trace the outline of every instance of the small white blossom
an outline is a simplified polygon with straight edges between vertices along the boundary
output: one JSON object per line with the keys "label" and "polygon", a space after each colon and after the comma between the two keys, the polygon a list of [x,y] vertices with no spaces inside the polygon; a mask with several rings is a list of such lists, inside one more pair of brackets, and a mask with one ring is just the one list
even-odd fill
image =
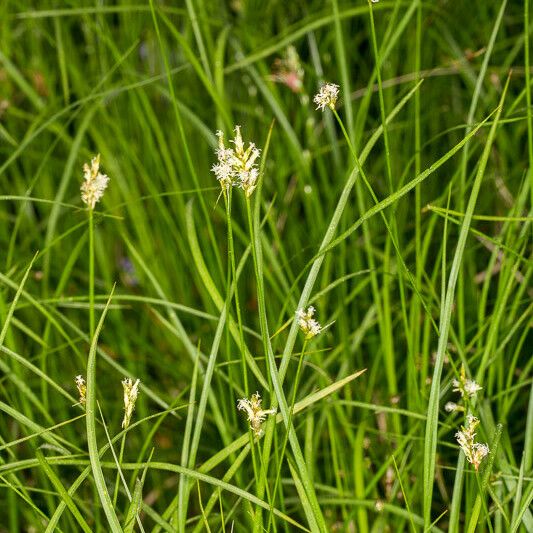
{"label": "small white blossom", "polygon": [[467,415],[467,425],[461,427],[461,429],[455,436],[468,461],[469,462],[474,465],[475,470],[478,471],[481,462],[490,452],[488,445],[481,443],[476,443],[475,438],[476,434],[475,431],[480,422],[474,415]]}
{"label": "small white blossom", "polygon": [[323,112],[327,106],[328,107],[333,110],[337,101],[339,92],[339,86],[335,84],[327,83],[322,86],[318,94],[315,95],[313,101],[317,105],[316,110],[321,109]]}
{"label": "small white blossom", "polygon": [[254,143],[249,143],[246,149],[241,134],[240,126],[234,126],[235,138],[229,142],[234,143],[234,148],[226,147],[224,140],[224,136],[221,131],[217,131],[217,135],[219,139],[219,146],[216,151],[218,161],[211,169],[220,183],[222,188],[227,191],[230,187],[234,186],[242,188],[245,192],[246,196],[250,196],[256,187],[259,174],[256,164],[256,161],[260,154],[260,150],[256,147]]}
{"label": "small white blossom", "polygon": [[252,395],[250,401],[246,398],[239,399],[237,403],[237,409],[247,412],[247,419],[253,432],[256,437],[260,437],[263,434],[262,425],[268,415],[272,415],[276,414],[276,409],[263,410],[261,407],[261,398],[258,392]]}
{"label": "small white blossom", "polygon": [[86,384],[85,380],[82,375],[79,375],[75,377],[75,382],[78,390],[79,396],[79,403],[83,405],[86,401]]}
{"label": "small white blossom", "polygon": [[94,209],[95,205],[102,197],[109,181],[109,177],[99,171],[100,159],[100,153],[93,158],[92,157],[90,167],[87,163],[83,165],[84,180],[80,188],[82,201],[87,204],[90,209]]}
{"label": "small white blossom", "polygon": [[457,411],[459,406],[456,403],[452,402],[447,402],[444,407],[445,411],[450,412],[452,412]]}
{"label": "small white blossom", "polygon": [[129,427],[130,422],[138,395],[140,381],[138,378],[135,382],[130,378],[126,378],[122,381],[124,392],[124,409],[125,411],[124,416],[121,427],[125,429]]}
{"label": "small white blossom", "polygon": [[322,330],[321,326],[316,319],[313,318],[315,312],[315,308],[313,306],[309,306],[307,310],[301,309],[296,310],[296,317],[299,326],[301,330],[305,335],[306,339],[309,339],[319,334]]}
{"label": "small white blossom", "polygon": [[466,394],[470,397],[475,396],[478,391],[483,389],[482,388],[482,387],[474,381],[472,380],[467,379],[465,382],[464,386],[464,390]]}
{"label": "small white blossom", "polygon": [[470,398],[476,395],[477,392],[483,388],[473,380],[467,379],[465,369],[462,365],[460,373],[459,379],[454,379],[452,382],[454,392],[459,392],[462,398]]}

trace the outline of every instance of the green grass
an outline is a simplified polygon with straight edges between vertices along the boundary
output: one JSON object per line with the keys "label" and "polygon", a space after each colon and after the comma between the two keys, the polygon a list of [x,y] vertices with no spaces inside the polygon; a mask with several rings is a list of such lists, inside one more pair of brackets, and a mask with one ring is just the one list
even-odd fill
{"label": "green grass", "polygon": [[[532,275],[533,123],[530,52],[532,26],[529,0],[488,2],[338,0],[278,2],[204,0],[116,2],[6,0],[0,9],[0,531],[293,532],[533,532],[533,440]],[[248,198],[239,187],[224,195],[211,169],[216,162],[217,129],[231,140],[235,124],[261,149],[259,185]],[[79,199],[84,165],[98,152],[111,183],[93,212]],[[480,419],[476,439],[492,449],[476,471],[454,439],[469,412]],[[236,401],[258,391],[265,409],[275,408],[255,437]],[[123,429],[123,377],[140,378],[141,389],[130,426]],[[295,320],[295,310],[313,305],[324,331],[307,341]],[[312,100],[324,81],[339,84],[341,94],[334,110],[317,111]],[[452,389],[462,370],[484,388],[466,401]],[[80,374],[87,379],[86,403],[79,403],[74,377]],[[466,409],[449,413],[443,406],[452,400]]]}

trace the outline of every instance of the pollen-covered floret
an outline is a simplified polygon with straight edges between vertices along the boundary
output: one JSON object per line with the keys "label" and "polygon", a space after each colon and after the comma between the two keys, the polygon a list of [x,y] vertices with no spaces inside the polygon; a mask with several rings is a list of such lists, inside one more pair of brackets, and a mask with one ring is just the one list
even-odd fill
{"label": "pollen-covered floret", "polygon": [[337,101],[339,92],[339,86],[335,84],[327,83],[322,86],[318,94],[315,95],[313,101],[317,105],[316,110],[321,109],[323,112],[327,106],[328,107],[333,110]]}
{"label": "pollen-covered floret", "polygon": [[91,165],[84,164],[83,170],[84,174],[84,180],[80,188],[82,201],[87,204],[90,209],[94,209],[95,205],[102,197],[109,181],[109,177],[99,171],[100,161],[100,153],[91,159]]}
{"label": "pollen-covered floret", "polygon": [[237,403],[237,409],[247,412],[247,419],[253,432],[256,437],[260,437],[263,433],[262,426],[268,415],[272,415],[276,414],[276,409],[263,410],[261,407],[262,400],[258,392],[252,395],[250,400],[246,398],[239,399]]}
{"label": "pollen-covered floret", "polygon": [[322,327],[317,320],[313,318],[315,313],[315,309],[313,306],[309,306],[307,310],[301,309],[296,310],[296,317],[299,326],[301,330],[305,335],[306,339],[309,339],[317,335],[322,331]]}

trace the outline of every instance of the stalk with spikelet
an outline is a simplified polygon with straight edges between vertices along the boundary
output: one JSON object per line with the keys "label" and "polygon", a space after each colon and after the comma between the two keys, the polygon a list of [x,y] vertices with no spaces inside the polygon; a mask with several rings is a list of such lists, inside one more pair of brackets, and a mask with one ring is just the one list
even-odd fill
{"label": "stalk with spikelet", "polygon": [[249,142],[247,147],[241,135],[241,126],[237,125],[234,128],[234,138],[226,145],[223,131],[217,131],[218,147],[215,152],[218,160],[211,169],[221,186],[221,193],[224,198],[226,209],[228,252],[228,265],[227,280],[228,292],[226,306],[230,307],[232,298],[234,299],[239,331],[239,338],[244,390],[248,395],[248,381],[245,354],[246,349],[244,339],[241,311],[239,300],[239,292],[236,287],[232,292],[232,282],[237,283],[236,266],[231,214],[232,208],[232,188],[239,188],[244,191],[247,204],[257,185],[259,174],[257,163],[260,156],[260,151],[253,142]]}
{"label": "stalk with spikelet", "polygon": [[81,199],[87,206],[89,214],[89,292],[90,338],[94,335],[95,320],[94,317],[94,227],[93,212],[96,205],[102,198],[109,182],[109,176],[100,172],[100,154],[92,158],[90,164],[85,163],[83,167],[83,175],[84,179],[80,188],[81,192]]}

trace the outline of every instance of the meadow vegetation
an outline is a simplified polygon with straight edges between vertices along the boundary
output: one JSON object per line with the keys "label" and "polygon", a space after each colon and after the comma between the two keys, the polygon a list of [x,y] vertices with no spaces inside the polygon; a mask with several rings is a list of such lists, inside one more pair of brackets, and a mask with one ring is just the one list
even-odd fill
{"label": "meadow vegetation", "polygon": [[0,11],[0,532],[294,532],[533,532],[532,226],[533,142],[530,51],[532,26],[529,1],[443,0],[298,0],[58,1],[5,0]]}

